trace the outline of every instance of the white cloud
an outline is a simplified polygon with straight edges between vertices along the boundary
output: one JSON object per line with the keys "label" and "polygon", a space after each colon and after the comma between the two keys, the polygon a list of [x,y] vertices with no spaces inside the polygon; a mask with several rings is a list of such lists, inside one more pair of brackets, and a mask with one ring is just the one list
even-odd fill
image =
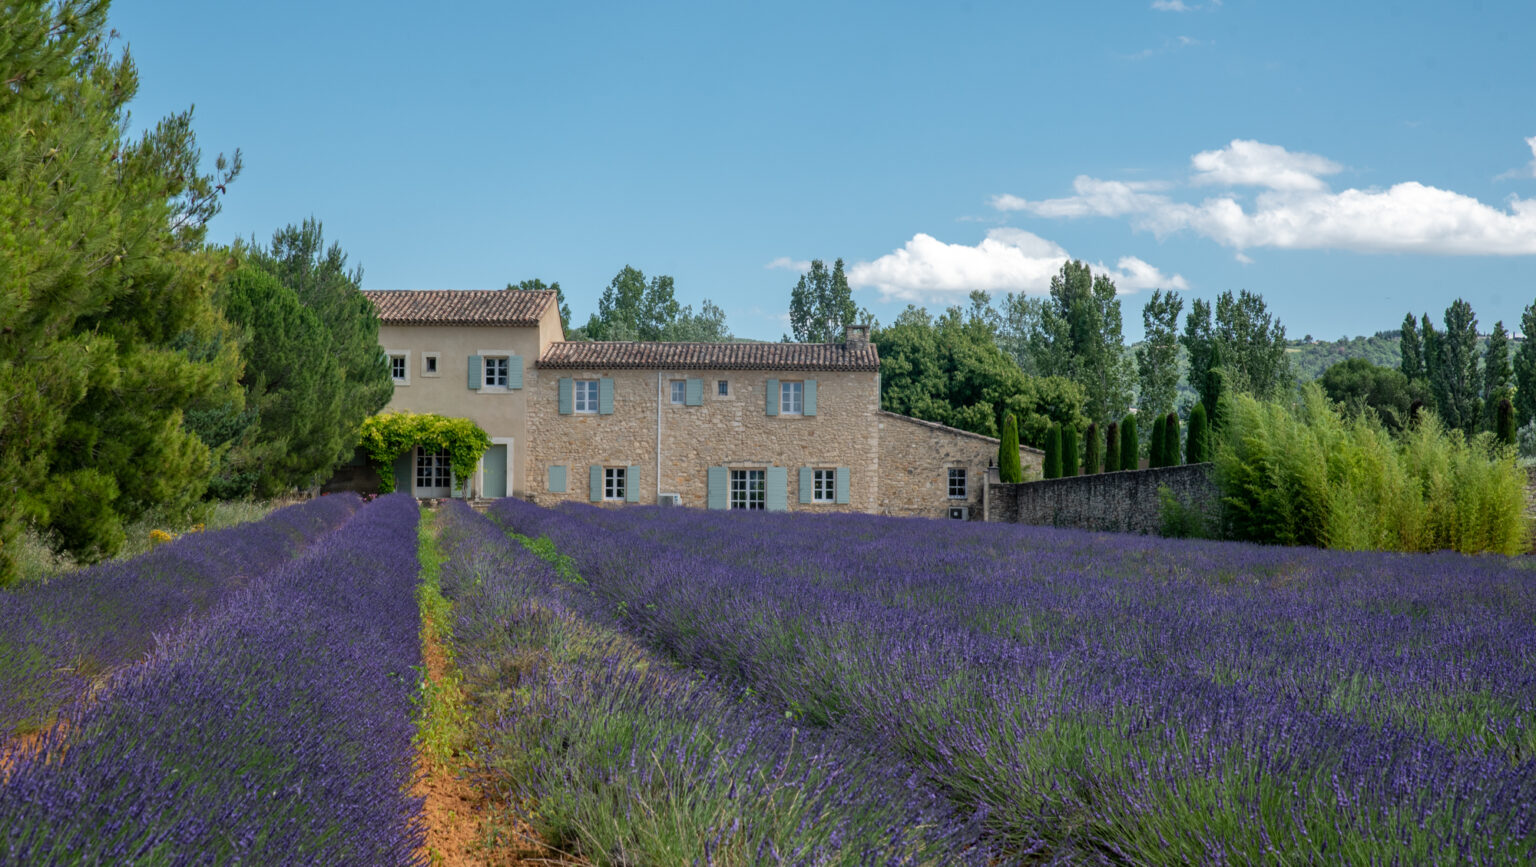
{"label": "white cloud", "polygon": [[[884,298],[910,301],[947,300],[957,294],[976,290],[1044,293],[1069,254],[1057,244],[1018,228],[1002,227],[991,230],[978,245],[949,244],[919,232],[901,248],[872,261],[855,264],[847,274],[851,285],[876,288]],[[1129,256],[1119,259],[1114,270],[1100,264],[1093,266],[1096,272],[1107,272],[1123,292],[1152,288],[1186,289],[1188,283],[1179,275],[1168,276],[1140,258]]]}
{"label": "white cloud", "polygon": [[1191,180],[1197,184],[1217,184],[1229,186],[1261,186],[1279,190],[1322,190],[1328,185],[1318,176],[1336,174],[1344,167],[1319,155],[1287,151],[1284,147],[1248,140],[1234,140],[1226,148],[1198,153],[1190,159],[1195,172]]}
{"label": "white cloud", "polygon": [[1239,251],[1234,256],[1235,260],[1242,264],[1246,265],[1253,264],[1255,260],[1244,253]]}
{"label": "white cloud", "polygon": [[1497,175],[1497,179],[1536,177],[1536,135],[1525,139],[1526,143],[1533,153],[1533,159],[1526,166]]}
{"label": "white cloud", "polygon": [[1126,216],[1137,229],[1151,231],[1159,237],[1188,230],[1238,250],[1265,247],[1285,249],[1334,249],[1372,253],[1416,253],[1450,255],[1536,255],[1536,199],[1509,198],[1507,209],[1490,206],[1466,195],[1410,181],[1382,189],[1331,190],[1320,176],[1338,173],[1343,168],[1327,158],[1252,141],[1234,140],[1228,147],[1193,156],[1193,185],[1256,186],[1267,188],[1246,205],[1234,194],[1220,194],[1196,203],[1175,200],[1157,183],[1111,181],[1082,176],[1074,180],[1075,196],[1033,201],[1010,195],[995,196],[991,203],[999,210],[1018,210],[1045,217]]}
{"label": "white cloud", "polygon": [[1154,10],[1169,12],[1184,12],[1193,11],[1194,7],[1186,5],[1182,0],[1153,0],[1150,7]]}
{"label": "white cloud", "polygon": [[804,273],[810,271],[811,263],[809,260],[794,260],[788,257],[781,256],[766,264],[764,269],[781,269]]}

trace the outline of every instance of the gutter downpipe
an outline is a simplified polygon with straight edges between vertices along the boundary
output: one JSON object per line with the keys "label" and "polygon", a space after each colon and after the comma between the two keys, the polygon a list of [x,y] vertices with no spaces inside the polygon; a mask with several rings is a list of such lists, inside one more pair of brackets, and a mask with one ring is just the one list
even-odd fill
{"label": "gutter downpipe", "polygon": [[658,370],[657,414],[656,437],[656,504],[660,504],[660,494],[662,490],[662,484],[660,476],[662,463],[661,450],[662,435],[663,387],[663,371]]}

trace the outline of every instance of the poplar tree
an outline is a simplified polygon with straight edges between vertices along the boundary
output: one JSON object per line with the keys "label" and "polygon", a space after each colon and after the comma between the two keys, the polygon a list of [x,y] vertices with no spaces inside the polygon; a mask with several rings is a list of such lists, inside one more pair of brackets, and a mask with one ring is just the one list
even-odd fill
{"label": "poplar tree", "polygon": [[1446,309],[1444,317],[1445,332],[1437,337],[1433,364],[1430,368],[1430,384],[1440,418],[1448,427],[1457,428],[1470,435],[1477,429],[1481,413],[1481,387],[1476,350],[1476,318],[1469,303],[1458,298]]}
{"label": "poplar tree", "polygon": [[1183,298],[1174,293],[1156,290],[1143,308],[1142,314],[1145,334],[1144,340],[1135,352],[1139,380],[1138,409],[1160,416],[1173,408],[1177,395],[1177,387],[1180,376],[1178,318],[1183,308]]}
{"label": "poplar tree", "polygon": [[1508,347],[1508,335],[1501,321],[1495,324],[1486,345],[1483,368],[1482,404],[1485,408],[1488,429],[1498,431],[1498,415],[1502,403],[1513,396],[1513,373],[1510,362]]}
{"label": "poplar tree", "polygon": [[1083,474],[1087,475],[1096,474],[1102,471],[1101,440],[1099,429],[1096,423],[1090,423],[1084,434],[1084,449]]}
{"label": "poplar tree", "polygon": [[1136,418],[1135,414],[1126,414],[1120,425],[1120,466],[1122,470],[1134,470],[1139,469],[1139,444]]}
{"label": "poplar tree", "polygon": [[1043,469],[1042,475],[1046,479],[1054,479],[1062,476],[1062,443],[1061,426],[1057,424],[1052,424],[1047,435],[1044,452]]}
{"label": "poplar tree", "polygon": [[1077,431],[1075,427],[1068,425],[1061,428],[1061,476],[1066,477],[1073,477],[1079,475],[1079,459]]}
{"label": "poplar tree", "polygon": [[1400,340],[1400,370],[1411,383],[1425,378],[1423,347],[1414,315],[1408,312],[1403,323]]}
{"label": "poplar tree", "polygon": [[236,393],[237,346],[212,300],[226,262],[203,245],[207,224],[219,211],[221,194],[240,171],[240,156],[217,158],[213,175],[203,174],[190,111],[164,118],[135,140],[128,139],[128,106],[139,84],[133,62],[109,44],[105,2],[65,0],[56,4],[9,4],[0,16],[0,197],[0,492],[0,584],[15,575],[14,541],[26,521],[49,532],[60,548],[86,561],[113,554],[124,540],[123,524],[155,508],[170,521],[183,520],[200,498],[210,473],[209,450],[183,423],[182,407]]}
{"label": "poplar tree", "polygon": [[1513,370],[1514,394],[1513,400],[1517,426],[1523,426],[1536,417],[1536,302],[1524,308],[1521,320],[1521,329],[1524,339],[1514,354]]}
{"label": "poplar tree", "polygon": [[1019,449],[1018,428],[1016,419],[1011,412],[1005,415],[999,449],[998,463],[1000,481],[1004,483],[1018,483],[1023,481],[1022,464]]}
{"label": "poplar tree", "polygon": [[1104,468],[1104,472],[1115,472],[1122,470],[1120,449],[1120,435],[1118,422],[1112,421],[1106,426]]}
{"label": "poplar tree", "polygon": [[861,311],[852,299],[851,289],[846,278],[843,260],[838,258],[829,272],[822,260],[813,260],[809,271],[801,275],[791,294],[789,316],[795,342],[825,343],[842,341],[846,325],[870,318],[867,311]]}

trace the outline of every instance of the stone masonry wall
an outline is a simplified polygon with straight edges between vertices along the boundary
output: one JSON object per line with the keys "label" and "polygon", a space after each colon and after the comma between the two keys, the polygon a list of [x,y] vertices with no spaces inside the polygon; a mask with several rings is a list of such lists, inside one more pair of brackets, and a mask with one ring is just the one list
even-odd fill
{"label": "stone masonry wall", "polygon": [[[949,507],[968,506],[970,520],[983,520],[983,500],[989,467],[998,457],[999,441],[993,438],[881,410],[877,415],[880,440],[880,510],[882,514],[901,516],[947,517]],[[966,468],[967,496],[955,499],[949,496],[948,471],[952,467]],[[1020,447],[1026,478],[1040,476],[1044,454],[1028,447]]]}
{"label": "stone masonry wall", "polygon": [[1210,464],[1194,464],[1174,467],[1098,474],[1015,484],[990,484],[989,489],[990,509],[988,520],[1104,531],[1149,534],[1158,532],[1161,524],[1160,486],[1167,485],[1181,502],[1208,515],[1214,514],[1220,494],[1208,475]]}
{"label": "stone masonry wall", "polygon": [[[659,371],[533,369],[527,379],[526,496],[544,506],[564,500],[588,501],[589,466],[638,466],[639,503],[657,503],[657,420],[660,412],[660,492],[680,494],[682,506],[706,508],[708,467],[759,468],[778,466],[787,468],[789,510],[876,512],[879,473],[878,386],[875,372],[707,371],[663,371]],[[615,382],[612,415],[558,414],[558,379],[592,379],[607,376]],[[765,386],[768,380],[817,380],[817,416],[766,415]],[[848,467],[850,503],[842,505],[799,503],[798,469]],[[690,378],[703,379],[702,406],[671,405],[669,381]],[[549,491],[549,466],[567,465],[567,491],[562,494]],[[728,381],[728,395],[717,394],[720,380]]]}

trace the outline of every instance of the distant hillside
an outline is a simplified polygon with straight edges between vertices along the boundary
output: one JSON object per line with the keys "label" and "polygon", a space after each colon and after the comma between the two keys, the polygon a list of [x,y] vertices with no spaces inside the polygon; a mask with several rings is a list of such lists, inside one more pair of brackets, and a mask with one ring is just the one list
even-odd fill
{"label": "distant hillside", "polygon": [[1396,368],[1401,365],[1400,330],[1378,332],[1370,337],[1359,336],[1331,341],[1315,341],[1295,340],[1287,341],[1287,353],[1295,376],[1299,382],[1308,382],[1319,378],[1328,367],[1351,358],[1363,358],[1378,366]]}

